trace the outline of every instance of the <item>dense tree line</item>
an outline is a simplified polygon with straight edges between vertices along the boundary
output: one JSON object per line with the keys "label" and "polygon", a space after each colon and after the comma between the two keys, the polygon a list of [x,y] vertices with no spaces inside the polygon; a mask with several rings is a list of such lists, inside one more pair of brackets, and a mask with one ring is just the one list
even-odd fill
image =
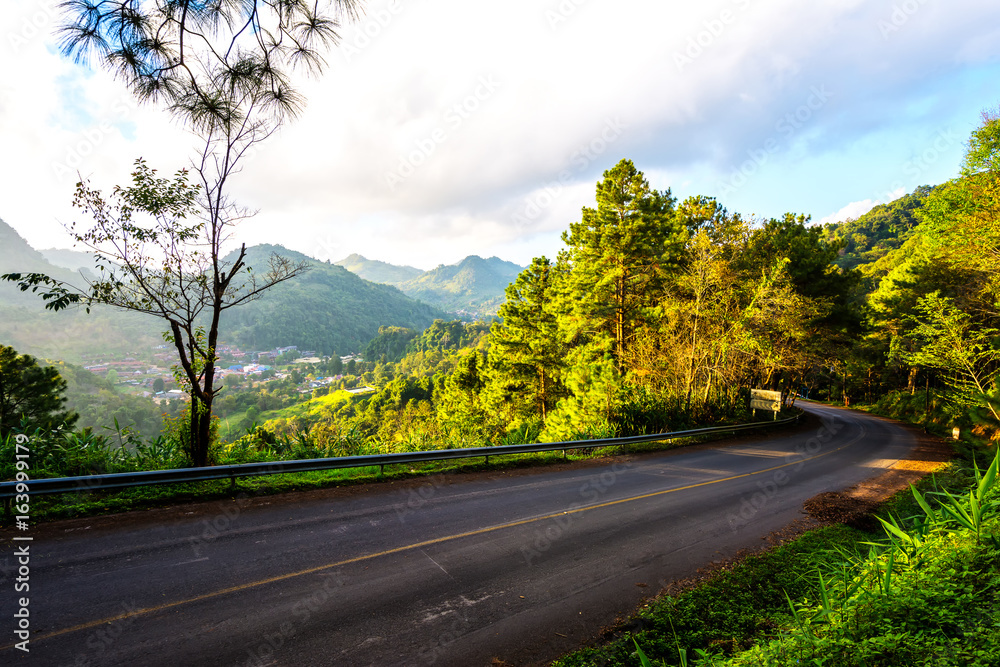
{"label": "dense tree line", "polygon": [[[383,327],[366,349],[366,357],[377,366],[365,377],[378,391],[365,401],[335,400],[326,416],[308,426],[317,434],[355,429],[389,446],[476,444],[631,434],[747,415],[747,387],[756,386],[795,390],[815,368],[834,364],[861,325],[853,302],[859,275],[832,264],[842,246],[800,214],[757,223],[730,212],[711,197],[696,196],[679,203],[669,190],[656,192],[631,162],[623,159],[597,185],[597,207],[583,209],[581,218],[563,234],[564,248],[555,259],[537,257],[506,290],[506,301],[493,324],[437,321],[421,333],[401,327]],[[286,433],[305,424],[279,421],[269,425]]]}
{"label": "dense tree line", "polygon": [[[322,451],[357,452],[359,437],[383,451],[637,434],[747,417],[747,389],[758,386],[849,403],[870,402],[908,418],[970,426],[991,437],[1000,425],[1000,177],[1000,119],[988,113],[972,136],[960,175],[937,187],[923,186],[897,201],[879,206],[857,220],[821,227],[799,213],[766,220],[747,219],[706,195],[678,201],[669,190],[656,191],[627,159],[605,172],[596,189],[596,207],[587,207],[562,236],[564,246],[555,258],[536,257],[506,290],[506,300],[493,322],[434,321],[427,327],[382,326],[365,347],[365,361],[342,361],[336,354],[265,385],[232,386],[217,402],[220,417],[245,416],[249,421],[291,407],[250,438],[307,437]],[[301,381],[326,375],[343,377],[303,396]],[[373,386],[369,395],[349,394],[338,389]]]}
{"label": "dense tree line", "polygon": [[923,187],[891,204],[878,207],[860,219],[828,228],[828,235],[842,238],[853,251],[840,259],[857,265],[865,285],[865,297],[860,307],[864,328],[837,369],[828,380],[831,396],[850,400],[880,401],[901,415],[945,425],[974,426],[991,435],[998,421],[1000,390],[996,385],[1000,368],[1000,277],[1000,117],[995,113],[984,113],[981,124],[970,136],[959,176],[935,188]]}

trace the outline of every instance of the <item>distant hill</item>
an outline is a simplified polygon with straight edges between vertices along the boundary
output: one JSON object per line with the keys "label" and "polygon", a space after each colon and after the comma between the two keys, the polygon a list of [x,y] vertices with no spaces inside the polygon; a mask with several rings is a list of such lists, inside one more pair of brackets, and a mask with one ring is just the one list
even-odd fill
{"label": "distant hill", "polygon": [[398,266],[353,254],[336,263],[366,279],[396,286],[408,296],[433,305],[453,313],[475,316],[486,316],[495,314],[504,301],[506,287],[517,278],[523,267],[496,257],[485,259],[475,255],[467,257],[456,265],[441,265],[430,271],[423,272],[410,266]]}
{"label": "distant hill", "polygon": [[920,223],[919,214],[925,200],[936,188],[929,186],[920,186],[912,193],[886,204],[879,204],[857,219],[825,225],[824,230],[829,241],[841,241],[845,244],[840,257],[833,262],[845,270],[873,264],[893,250],[901,247],[912,234],[914,229]]}
{"label": "distant hill", "polygon": [[[46,311],[41,297],[30,292],[21,292],[15,284],[0,280],[0,344],[13,346],[18,352],[40,357],[79,362],[82,356],[111,350],[130,352],[162,342],[161,335],[164,327],[153,318],[109,308],[97,307],[89,315],[81,308],[72,308],[58,312]],[[52,264],[41,253],[30,246],[12,227],[0,219],[0,274],[16,272],[27,273],[44,273],[58,280],[81,286],[85,285],[85,279],[78,273]]]}
{"label": "distant hill", "polygon": [[334,264],[341,266],[368,281],[393,285],[400,284],[420,276],[423,271],[414,267],[395,265],[377,260],[370,260],[358,254],[352,254]]}
{"label": "distant hill", "polygon": [[94,256],[88,252],[66,249],[51,248],[53,249],[43,249],[38,252],[52,265],[74,271],[78,271],[82,269],[89,270],[93,270],[95,266]]}
{"label": "distant hill", "polygon": [[[0,219],[0,273],[19,272],[45,272],[64,280],[71,279],[72,275],[66,270],[55,267],[39,252],[33,248],[7,223]],[[38,301],[37,297],[22,294],[12,283],[1,282],[0,287],[0,303],[9,303],[14,302],[20,304]]]}
{"label": "distant hill", "polygon": [[436,319],[448,318],[443,311],[409,297],[394,287],[365,280],[339,265],[321,262],[281,246],[259,245],[248,249],[247,262],[258,272],[264,272],[271,254],[277,254],[297,262],[305,262],[309,269],[304,274],[274,287],[257,300],[226,312],[225,324],[229,332],[225,337],[245,347],[261,350],[278,346],[297,345],[300,350],[314,350],[324,354],[358,352],[377,334],[380,326],[396,326],[422,330]]}
{"label": "distant hill", "polygon": [[523,270],[522,266],[494,257],[487,259],[474,255],[466,258],[456,265],[442,265],[398,286],[407,295],[453,312],[466,312],[479,315],[494,315],[505,300],[504,290]]}
{"label": "distant hill", "polygon": [[[290,345],[323,353],[359,352],[378,332],[380,326],[399,326],[422,330],[436,319],[448,318],[444,311],[409,297],[394,287],[366,281],[343,268],[318,261],[279,246],[261,245],[249,249],[249,263],[258,271],[266,270],[272,252],[308,264],[309,271],[268,291],[258,300],[229,310],[223,324],[222,340],[258,350]],[[94,308],[89,315],[77,307],[58,312],[46,311],[39,295],[20,292],[13,283],[0,282],[0,344],[10,345],[22,353],[80,363],[84,355],[106,352],[134,352],[161,344],[165,323],[154,317],[104,307]],[[12,228],[0,220],[0,272],[37,272],[81,286],[86,282],[80,274],[50,263],[43,254],[33,248]]]}

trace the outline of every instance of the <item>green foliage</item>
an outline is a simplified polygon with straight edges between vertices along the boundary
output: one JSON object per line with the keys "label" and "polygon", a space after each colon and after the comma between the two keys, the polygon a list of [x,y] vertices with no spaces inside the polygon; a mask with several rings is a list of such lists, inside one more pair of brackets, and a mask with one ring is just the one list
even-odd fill
{"label": "green foliage", "polygon": [[935,428],[944,433],[957,425],[961,428],[971,426],[965,406],[950,392],[935,389],[926,391],[922,389],[913,393],[905,390],[889,392],[881,397],[870,408],[870,412],[930,428]]}
{"label": "green foliage", "polygon": [[[947,382],[957,393],[965,405],[975,405],[980,397],[986,394],[1000,371],[1000,350],[997,346],[998,330],[975,323],[970,315],[956,307],[953,301],[935,292],[918,299],[913,318],[915,325],[909,335],[915,342],[912,351],[901,351],[900,355],[908,363],[944,371]],[[993,413],[993,419],[1000,419],[1000,414]]]}
{"label": "green foliage", "polygon": [[899,248],[913,235],[920,220],[919,213],[925,200],[934,189],[929,186],[920,186],[913,192],[891,202],[877,205],[856,220],[827,224],[823,229],[826,242],[832,247],[841,247],[839,255],[832,262],[843,269],[853,269],[873,264],[891,252]]}
{"label": "green foliage", "polygon": [[656,295],[668,272],[680,264],[687,233],[684,223],[674,215],[675,200],[669,190],[661,192],[652,189],[630,160],[623,160],[604,173],[604,179],[597,184],[597,209],[583,208],[581,222],[570,224],[570,230],[562,234],[572,266],[564,287],[567,299],[565,323],[569,337],[600,334],[613,340],[612,354],[620,376],[625,372],[625,356],[638,330],[647,319],[647,310],[655,305]]}
{"label": "green foliage", "polygon": [[24,422],[35,428],[52,429],[59,425],[71,426],[79,416],[64,410],[66,382],[55,368],[41,366],[31,355],[20,355],[12,347],[0,345],[0,438],[4,438]]}
{"label": "green foliage", "polygon": [[683,665],[678,647],[691,654],[703,649],[716,656],[751,647],[759,638],[772,635],[779,621],[787,617],[788,607],[785,592],[793,599],[820,595],[816,578],[801,576],[803,571],[815,571],[817,563],[836,564],[842,561],[838,549],[850,550],[864,534],[839,526],[809,533],[795,541],[766,554],[749,556],[736,567],[717,572],[712,578],[690,591],[673,596],[662,596],[646,604],[626,626],[632,629],[605,646],[581,650],[553,663],[555,667],[588,667],[598,664],[608,667],[634,667],[635,640],[649,659],[667,665]]}
{"label": "green foliage", "polygon": [[802,599],[793,605],[794,625],[780,640],[762,644],[723,665],[775,664],[782,665],[821,660],[826,664],[851,665],[996,664],[1000,657],[1000,634],[996,630],[994,611],[998,600],[1000,544],[993,535],[984,541],[984,529],[997,529],[993,493],[998,459],[982,475],[977,470],[975,483],[964,497],[947,489],[924,494],[914,488],[913,494],[922,514],[909,520],[882,519],[888,541],[840,566],[840,572],[829,570],[826,582],[820,573],[820,598]]}
{"label": "green foliage", "polygon": [[28,436],[31,448],[32,478],[81,476],[85,475],[140,471],[183,467],[187,460],[178,440],[168,436],[146,440],[140,437],[131,429],[115,424],[116,430],[112,436],[95,434],[89,429],[74,431],[62,426],[51,429],[32,427],[26,421],[0,439],[0,479],[12,479],[15,473],[14,466],[15,435],[22,434]]}
{"label": "green foliage", "polygon": [[406,348],[406,353],[453,350],[476,346],[489,332],[490,326],[487,322],[481,321],[466,324],[458,320],[447,321],[440,319],[436,319],[417,336],[410,341]]}
{"label": "green foliage", "polygon": [[366,345],[362,352],[364,358],[371,360],[381,360],[391,362],[397,362],[402,359],[409,343],[417,336],[417,332],[410,328],[390,326],[380,326],[377,336]]}
{"label": "green foliage", "polygon": [[568,370],[563,380],[570,394],[559,402],[556,409],[548,419],[541,437],[543,441],[564,441],[597,437],[615,437],[617,431],[615,419],[620,397],[620,377],[613,358],[606,348],[595,345],[576,347],[567,357]]}
{"label": "green foliage", "polygon": [[971,176],[985,173],[995,175],[1000,174],[1000,114],[996,111],[983,112],[981,125],[971,133],[962,165],[962,176]]}
{"label": "green foliage", "polygon": [[463,436],[477,438],[490,438],[496,434],[495,421],[485,407],[482,396],[485,380],[482,370],[483,358],[477,350],[471,350],[460,356],[456,368],[445,381],[437,409],[437,418],[443,429]]}
{"label": "green foliage", "polygon": [[833,264],[841,248],[840,242],[824,240],[822,227],[809,225],[810,217],[786,213],[781,220],[773,219],[752,233],[747,250],[740,260],[749,272],[758,274],[782,258],[787,259],[787,271],[794,289],[804,297],[822,302],[827,306],[818,315],[815,322],[842,336],[856,334],[860,326],[858,314],[851,301],[860,278],[855,272],[840,269]]}
{"label": "green foliage", "polygon": [[486,412],[500,422],[502,432],[514,432],[533,418],[543,421],[542,440],[561,440],[601,433],[635,434],[671,427],[746,416],[740,388],[764,385],[786,387],[843,352],[859,320],[852,294],[857,277],[831,266],[840,245],[823,240],[820,229],[808,227],[808,217],[789,215],[756,229],[710,197],[691,196],[678,206],[669,191],[655,192],[632,162],[623,159],[596,186],[597,209],[584,208],[581,219],[562,236],[566,247],[555,262],[536,258],[507,291],[507,300],[490,335],[483,374]]}
{"label": "green foliage", "polygon": [[493,324],[490,333],[490,367],[487,372],[490,396],[485,399],[496,409],[505,411],[510,422],[518,422],[536,415],[544,422],[549,412],[567,392],[561,380],[567,347],[561,338],[556,314],[552,306],[556,282],[555,270],[548,258],[542,257],[534,260],[507,289],[505,302],[498,314],[502,320]]}

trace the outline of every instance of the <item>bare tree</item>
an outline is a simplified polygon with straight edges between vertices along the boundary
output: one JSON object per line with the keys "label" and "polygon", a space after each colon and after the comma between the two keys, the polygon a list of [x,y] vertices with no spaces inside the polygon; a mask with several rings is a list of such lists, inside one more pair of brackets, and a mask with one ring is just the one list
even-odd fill
{"label": "bare tree", "polygon": [[136,161],[130,187],[116,187],[108,200],[81,178],[73,204],[94,219],[95,226],[82,234],[70,227],[75,240],[90,249],[97,259],[102,276],[83,287],[68,285],[41,274],[6,274],[3,279],[18,282],[22,290],[41,291],[47,308],[58,310],[72,304],[103,304],[154,315],[168,322],[166,337],[176,347],[180,360],[179,374],[191,393],[190,452],[194,465],[208,464],[212,402],[215,395],[215,364],[221,314],[305,270],[283,258],[273,257],[266,272],[257,274],[246,263],[245,245],[226,263],[223,252],[235,224],[250,214],[231,200],[227,188],[249,151],[301,111],[304,100],[291,83],[295,69],[318,75],[324,65],[323,52],[337,43],[340,21],[357,17],[359,0],[67,0],[60,6],[67,19],[59,28],[63,52],[82,63],[94,58],[126,84],[140,102],[164,105],[172,115],[199,138],[201,147],[191,165],[199,183],[190,184],[186,169],[164,180],[141,159]]}

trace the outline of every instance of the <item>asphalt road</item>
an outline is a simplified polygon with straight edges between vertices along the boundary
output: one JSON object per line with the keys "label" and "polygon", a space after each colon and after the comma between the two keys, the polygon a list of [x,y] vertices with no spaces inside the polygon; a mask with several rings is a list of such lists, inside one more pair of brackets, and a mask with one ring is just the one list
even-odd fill
{"label": "asphalt road", "polygon": [[[0,662],[5,665],[181,665],[188,666],[283,665],[488,665],[495,657],[513,665],[544,663],[576,647],[670,581],[693,574],[697,568],[760,543],[761,538],[801,517],[802,502],[818,493],[842,489],[877,474],[910,452],[916,441],[910,430],[858,413],[806,403],[805,409],[822,419],[808,428],[660,453],[620,457],[596,465],[541,468],[518,472],[444,476],[416,482],[209,503],[125,515],[47,524],[31,530],[29,593],[14,593],[16,571],[11,530],[2,531],[4,548],[0,586]],[[14,648],[20,597],[29,597],[30,653]]]}

